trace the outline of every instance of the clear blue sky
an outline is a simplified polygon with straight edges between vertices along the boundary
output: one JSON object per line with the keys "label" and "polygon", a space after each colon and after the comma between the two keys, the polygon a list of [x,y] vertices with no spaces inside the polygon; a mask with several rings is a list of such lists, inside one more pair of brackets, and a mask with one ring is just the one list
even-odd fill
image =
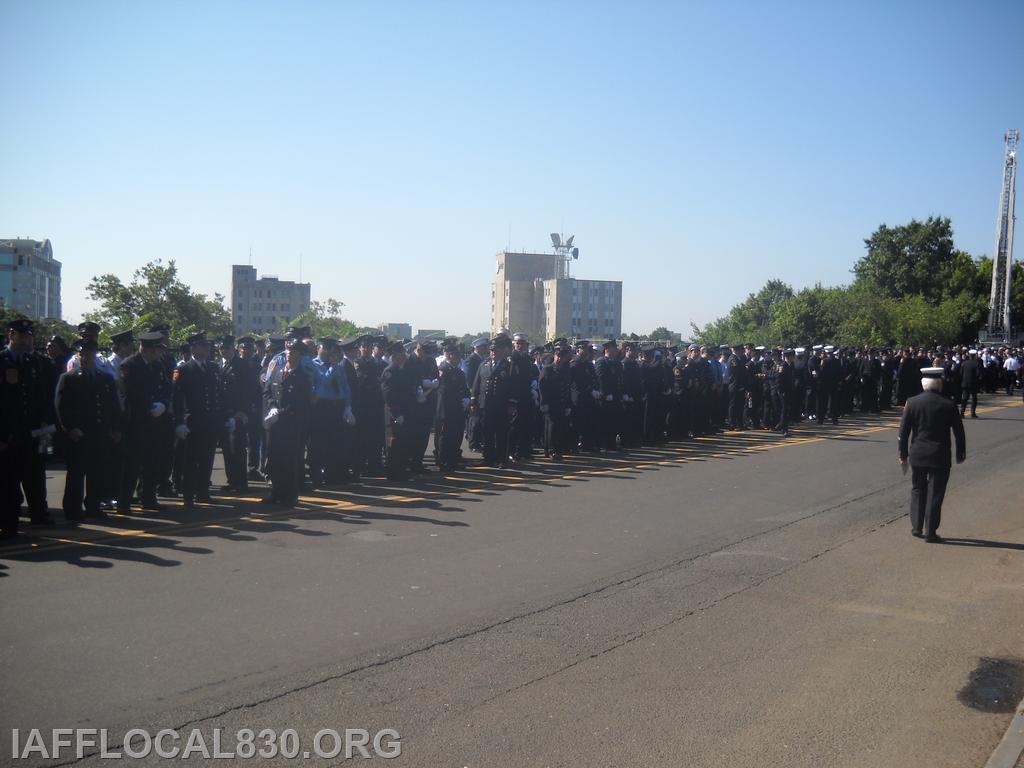
{"label": "clear blue sky", "polygon": [[315,298],[338,297],[356,323],[400,322],[463,333],[487,328],[494,254],[511,240],[512,249],[547,249],[551,230],[574,234],[581,251],[576,276],[624,281],[624,332],[665,325],[680,331],[715,318],[773,276],[800,285],[845,282],[872,229],[934,214],[952,217],[958,246],[978,255],[992,253],[1004,130],[1024,126],[1020,74],[1024,5],[1012,2],[607,3],[603,2],[64,2],[0,0],[0,27],[5,31],[0,90],[6,118],[0,124],[0,236],[49,237],[62,264],[65,315],[74,320],[91,306],[84,292],[90,276],[110,270],[126,277],[149,258],[176,259],[185,280],[198,290],[228,292],[231,264],[251,261],[261,271],[296,280],[300,255]]}

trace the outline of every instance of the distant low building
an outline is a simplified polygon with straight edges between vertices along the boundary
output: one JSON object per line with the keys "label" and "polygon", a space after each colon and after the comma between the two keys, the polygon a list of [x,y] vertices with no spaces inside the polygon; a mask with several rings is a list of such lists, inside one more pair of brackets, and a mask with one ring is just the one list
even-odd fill
{"label": "distant low building", "polygon": [[0,239],[0,303],[7,309],[14,310],[34,319],[62,319],[61,296],[61,263],[53,258],[52,246],[49,240],[37,241],[29,239],[16,238],[12,239]]}
{"label": "distant low building", "polygon": [[443,329],[419,329],[414,338],[416,340],[426,340],[443,341],[446,337],[446,331]]}
{"label": "distant low building", "polygon": [[380,332],[385,335],[390,339],[412,339],[412,324],[402,323],[382,323],[379,327]]}
{"label": "distant low building", "polygon": [[309,309],[311,284],[280,280],[274,276],[258,277],[256,268],[249,265],[233,265],[231,301],[232,325],[236,336],[248,333],[272,333],[280,330],[282,326]]}

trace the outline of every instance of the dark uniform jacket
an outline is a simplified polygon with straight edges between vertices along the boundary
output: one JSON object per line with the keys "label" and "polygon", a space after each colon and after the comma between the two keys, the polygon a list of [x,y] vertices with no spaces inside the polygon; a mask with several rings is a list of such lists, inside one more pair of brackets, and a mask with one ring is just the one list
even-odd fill
{"label": "dark uniform jacket", "polygon": [[623,394],[628,395],[635,401],[639,401],[644,393],[644,387],[640,365],[636,359],[625,359],[621,362],[623,379]]}
{"label": "dark uniform jacket", "polygon": [[[957,459],[962,460],[966,455],[966,444],[963,424],[957,405],[938,392],[926,391],[907,400],[899,430],[899,457],[908,459],[913,466],[939,468],[951,467],[951,431],[955,438]],[[908,454],[908,439],[911,445]]]}
{"label": "dark uniform jacket", "polygon": [[438,394],[436,415],[438,419],[448,419],[460,417],[464,414],[463,400],[470,396],[464,372],[459,367],[450,365],[446,360],[438,366],[439,378]]}
{"label": "dark uniform jacket", "polygon": [[192,359],[175,369],[173,391],[174,416],[176,425],[185,424],[191,430],[215,430],[221,428],[227,417],[223,404],[221,377],[221,372],[218,366],[208,361],[202,364],[199,360]]}
{"label": "dark uniform jacket", "polygon": [[119,369],[119,376],[123,384],[124,398],[124,417],[126,428],[134,431],[151,423],[150,411],[155,403],[160,402],[167,407],[166,413],[170,413],[172,398],[171,381],[166,375],[166,369],[160,360],[148,364],[140,353],[135,353],[124,360]]}
{"label": "dark uniform jacket", "polygon": [[244,359],[236,356],[224,363],[222,374],[224,409],[229,416],[241,413],[250,418],[255,418],[260,411],[262,396],[261,387],[259,379],[260,371],[259,363],[253,358]]}
{"label": "dark uniform jacket", "polygon": [[401,416],[405,419],[410,418],[417,404],[416,399],[416,389],[420,382],[414,378],[412,372],[393,362],[383,371],[380,388],[385,402],[391,413],[392,419]]}
{"label": "dark uniform jacket", "polygon": [[983,367],[980,359],[976,357],[972,357],[963,362],[961,369],[961,385],[963,390],[970,392],[976,391],[980,388],[982,381]]}
{"label": "dark uniform jacket", "polygon": [[312,375],[300,365],[294,369],[285,368],[279,381],[266,385],[263,394],[264,411],[277,408],[279,418],[272,428],[272,435],[284,431],[294,431],[296,435],[307,425],[312,408],[313,386]]}
{"label": "dark uniform jacket", "polygon": [[7,348],[0,352],[0,442],[20,444],[30,440],[30,433],[44,424],[56,423],[53,394],[56,381],[53,363],[48,357],[33,352],[23,353],[16,359],[16,355]]}
{"label": "dark uniform jacket", "polygon": [[112,432],[120,432],[122,415],[115,382],[112,377],[95,369],[89,372],[78,369],[61,375],[55,395],[55,406],[61,426],[66,433],[78,428],[83,434],[83,441],[87,443],[109,438]]}
{"label": "dark uniform jacket", "polygon": [[598,387],[601,394],[601,401],[604,402],[609,395],[613,397],[613,402],[620,402],[623,392],[623,370],[621,362],[603,356],[595,362],[594,366]]}
{"label": "dark uniform jacket", "polygon": [[484,361],[483,357],[475,352],[473,352],[466,358],[466,380],[468,385],[471,386],[475,380],[479,368]]}
{"label": "dark uniform jacket", "polygon": [[819,369],[818,376],[819,385],[822,390],[833,390],[839,385],[843,372],[841,362],[833,357],[831,358],[824,358],[821,362]]}
{"label": "dark uniform jacket", "polygon": [[566,410],[572,408],[572,385],[569,364],[565,363],[559,365],[553,363],[542,368],[539,378],[540,395],[542,407],[547,406],[548,415],[553,419],[566,418]]}
{"label": "dark uniform jacket", "polygon": [[381,361],[369,355],[357,359],[353,364],[354,375],[350,380],[350,387],[352,391],[353,410],[358,413],[367,413],[384,408],[384,400],[381,385],[381,378],[384,368]]}
{"label": "dark uniform jacket", "polygon": [[478,372],[473,386],[472,395],[475,399],[480,410],[486,412],[498,412],[511,405],[516,405],[517,401],[516,397],[517,391],[521,384],[513,375],[510,361],[506,359],[488,361],[479,366]]}
{"label": "dark uniform jacket", "polygon": [[574,405],[585,407],[594,403],[592,392],[598,390],[598,383],[594,365],[588,360],[577,358],[570,363],[570,377],[572,384],[572,392]]}

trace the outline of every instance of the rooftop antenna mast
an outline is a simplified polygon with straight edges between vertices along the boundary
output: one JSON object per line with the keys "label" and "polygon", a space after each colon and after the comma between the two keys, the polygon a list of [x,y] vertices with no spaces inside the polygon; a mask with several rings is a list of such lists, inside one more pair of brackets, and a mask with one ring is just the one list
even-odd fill
{"label": "rooftop antenna mast", "polygon": [[1013,257],[1013,238],[1015,215],[1016,152],[1019,139],[1019,130],[1011,129],[1004,134],[1005,156],[996,231],[988,328],[988,334],[991,339],[999,337],[1006,343],[1012,339],[1012,319],[1010,309],[1010,298]]}
{"label": "rooftop antenna mast", "polygon": [[551,233],[550,236],[552,243],[552,247],[556,257],[556,279],[570,279],[570,267],[571,261],[578,259],[579,253],[579,249],[573,246],[574,236],[573,234],[563,241],[561,233]]}

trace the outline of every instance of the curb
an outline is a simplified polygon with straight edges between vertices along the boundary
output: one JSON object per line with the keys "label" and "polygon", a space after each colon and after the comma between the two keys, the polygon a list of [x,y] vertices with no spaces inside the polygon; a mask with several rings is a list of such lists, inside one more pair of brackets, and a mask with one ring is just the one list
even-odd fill
{"label": "curb", "polygon": [[1001,741],[986,763],[984,768],[1015,768],[1024,753],[1024,699],[1018,705],[1015,715]]}

